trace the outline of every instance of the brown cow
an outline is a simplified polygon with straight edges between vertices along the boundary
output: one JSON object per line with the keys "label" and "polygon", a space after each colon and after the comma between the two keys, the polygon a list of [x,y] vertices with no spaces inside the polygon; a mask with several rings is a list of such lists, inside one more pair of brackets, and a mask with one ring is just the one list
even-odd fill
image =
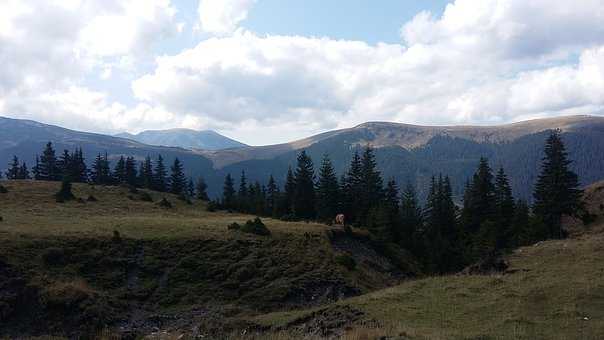
{"label": "brown cow", "polygon": [[334,221],[336,225],[339,225],[344,226],[345,224],[345,215],[341,213],[339,214],[337,214]]}

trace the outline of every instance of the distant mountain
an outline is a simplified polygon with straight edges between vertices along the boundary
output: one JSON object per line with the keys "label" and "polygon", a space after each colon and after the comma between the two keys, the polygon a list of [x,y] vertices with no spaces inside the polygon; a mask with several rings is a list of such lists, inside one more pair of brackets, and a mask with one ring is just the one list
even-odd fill
{"label": "distant mountain", "polygon": [[5,168],[13,154],[25,160],[31,165],[36,153],[40,153],[46,141],[53,141],[58,152],[65,148],[72,149],[76,146],[82,146],[89,162],[98,153],[108,152],[112,160],[122,155],[133,155],[140,161],[148,154],[155,159],[160,152],[170,163],[175,156],[183,160],[187,174],[193,176],[204,176],[209,185],[209,194],[215,196],[221,194],[223,177],[229,172],[237,179],[244,169],[249,180],[265,183],[271,173],[281,185],[289,166],[295,166],[296,155],[304,148],[313,159],[317,168],[324,153],[329,154],[339,175],[346,170],[354,151],[368,145],[375,147],[378,165],[385,179],[394,178],[401,186],[411,182],[424,197],[431,177],[440,173],[451,177],[454,193],[459,199],[465,183],[471,176],[481,156],[487,157],[494,169],[503,166],[510,177],[513,190],[517,196],[530,200],[533,185],[538,174],[545,140],[552,129],[560,129],[568,151],[582,183],[586,185],[604,179],[604,117],[586,116],[571,116],[550,119],[540,119],[498,126],[420,126],[396,123],[370,122],[352,128],[332,131],[289,143],[256,147],[249,146],[220,150],[185,149],[176,147],[153,146],[129,139],[75,131],[31,121],[0,118],[0,170]]}
{"label": "distant mountain", "polygon": [[137,134],[123,133],[115,135],[119,137],[131,139],[145,144],[178,147],[190,149],[194,149],[217,150],[244,147],[247,145],[222,135],[214,131],[208,130],[199,131],[188,129],[170,129],[168,130],[149,130],[141,132]]}

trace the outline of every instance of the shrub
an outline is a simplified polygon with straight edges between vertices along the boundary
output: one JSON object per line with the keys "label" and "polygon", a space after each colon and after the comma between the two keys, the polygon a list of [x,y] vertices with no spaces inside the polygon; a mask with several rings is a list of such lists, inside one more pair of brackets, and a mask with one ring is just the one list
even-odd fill
{"label": "shrub", "polygon": [[75,197],[72,192],[72,186],[71,182],[69,178],[64,178],[61,184],[61,189],[55,195],[56,201],[60,203],[71,200],[75,199]]}
{"label": "shrub", "polygon": [[231,224],[226,227],[230,230],[239,230],[241,229],[241,225],[239,225],[239,224],[235,222]]}
{"label": "shrub", "polygon": [[219,203],[215,201],[209,201],[206,208],[208,212],[213,212],[217,211],[220,207]]}
{"label": "shrub", "polygon": [[0,217],[0,222],[4,221],[3,220],[3,217],[1,215]]}
{"label": "shrub", "polygon": [[96,202],[98,201],[96,197],[91,194],[91,195],[88,196],[87,201],[90,202]]}
{"label": "shrub", "polygon": [[140,193],[140,200],[142,201],[149,202],[153,202],[153,198],[152,197],[148,192],[143,191],[141,192]]}
{"label": "shrub", "polygon": [[356,267],[356,261],[348,254],[338,254],[335,259],[336,263],[348,269],[349,270],[354,270]]}
{"label": "shrub", "polygon": [[171,202],[169,202],[164,196],[160,202],[159,201],[159,206],[166,208],[172,208],[172,206]]}
{"label": "shrub", "polygon": [[63,248],[60,248],[53,247],[46,249],[46,250],[42,255],[42,259],[45,264],[50,265],[57,265],[61,264],[65,262],[65,253]]}
{"label": "shrub", "polygon": [[135,194],[137,194],[139,192],[137,188],[136,187],[132,185],[128,185],[128,189],[130,193]]}
{"label": "shrub", "polygon": [[116,243],[121,243],[121,236],[119,231],[118,230],[114,230],[113,232],[112,241]]}
{"label": "shrub", "polygon": [[0,193],[7,193],[8,191],[5,187],[0,184]]}
{"label": "shrub", "polygon": [[243,232],[250,233],[262,236],[267,236],[271,234],[270,231],[261,220],[258,216],[253,221],[249,220],[242,226],[240,230]]}

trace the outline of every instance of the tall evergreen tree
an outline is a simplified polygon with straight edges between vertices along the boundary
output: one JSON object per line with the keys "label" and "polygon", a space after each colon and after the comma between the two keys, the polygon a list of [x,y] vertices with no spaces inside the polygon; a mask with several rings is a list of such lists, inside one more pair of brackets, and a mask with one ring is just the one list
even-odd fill
{"label": "tall evergreen tree", "polygon": [[178,158],[175,158],[173,164],[170,169],[171,169],[170,184],[170,189],[171,193],[178,195],[185,194],[186,184],[186,179],[184,173],[182,164]]}
{"label": "tall evergreen tree", "polygon": [[361,187],[360,204],[358,212],[358,217],[359,223],[366,225],[368,223],[367,216],[370,210],[375,206],[379,206],[384,198],[383,183],[379,169],[378,171],[373,149],[368,146],[365,149],[361,158]]}
{"label": "tall evergreen tree", "polygon": [[153,183],[154,185],[153,176],[153,167],[152,163],[151,158],[148,154],[145,159],[143,164],[140,169],[141,185],[142,187],[150,189],[154,188]]}
{"label": "tall evergreen tree", "polygon": [[69,169],[70,175],[73,179],[73,181],[77,182],[84,183],[88,181],[88,170],[83,153],[82,147],[76,148],[72,157],[72,161]]}
{"label": "tall evergreen tree", "polygon": [[485,221],[494,219],[495,209],[495,187],[493,181],[493,174],[486,158],[481,157],[478,167],[469,186],[469,193],[464,193],[464,209],[461,213],[465,231],[470,234],[474,234],[478,232],[481,226]]}
{"label": "tall evergreen tree", "polygon": [[18,175],[19,179],[30,179],[30,174],[27,166],[25,162],[23,162],[19,169],[19,173]]}
{"label": "tall evergreen tree", "polygon": [[124,157],[125,156],[120,156],[120,157],[117,162],[113,172],[114,181],[119,184],[126,183],[126,161]]}
{"label": "tall evergreen tree", "polygon": [[198,200],[205,201],[209,201],[209,198],[207,192],[207,185],[203,177],[199,177],[196,184],[196,197]]}
{"label": "tall evergreen tree", "polygon": [[59,170],[60,176],[64,177],[66,176],[70,178],[70,181],[74,181],[74,178],[72,176],[72,156],[69,152],[69,151],[65,149],[57,161],[57,167]]}
{"label": "tall evergreen tree", "polygon": [[227,209],[233,209],[235,206],[235,199],[236,199],[235,195],[234,182],[232,177],[230,173],[226,175],[223,188],[223,194],[222,205]]}
{"label": "tall evergreen tree", "polygon": [[363,187],[362,168],[361,159],[357,151],[355,151],[351,160],[349,168],[341,183],[341,190],[343,194],[343,209],[347,220],[355,223],[357,222],[362,203]]}
{"label": "tall evergreen tree", "polygon": [[568,155],[558,129],[552,132],[546,142],[544,153],[545,155],[542,162],[541,171],[536,184],[533,196],[534,200],[533,210],[535,215],[541,219],[548,228],[549,233],[549,237],[560,238],[564,237],[561,222],[562,215],[567,215],[576,216],[582,207],[581,197],[583,192],[579,189],[579,182],[578,177],[570,168],[572,161],[568,159]]}
{"label": "tall evergreen tree", "polygon": [[40,164],[39,157],[40,156],[36,155],[35,160],[35,164],[33,168],[32,169],[33,175],[35,180],[39,180],[41,179],[40,170]]}
{"label": "tall evergreen tree", "polygon": [[512,237],[511,233],[511,229],[514,217],[515,204],[511,188],[503,168],[500,168],[496,176],[495,183],[495,216],[494,220],[497,230],[497,246],[499,249],[504,248],[509,246],[509,241]]}
{"label": "tall evergreen tree", "polygon": [[18,158],[15,154],[12,160],[9,164],[9,167],[5,174],[6,174],[6,178],[9,180],[14,180],[19,179],[19,172],[20,166]]}
{"label": "tall evergreen tree", "polygon": [[266,193],[266,214],[269,216],[276,216],[277,211],[277,207],[279,196],[279,188],[271,173],[268,181]]}
{"label": "tall evergreen tree", "polygon": [[409,182],[408,182],[402,194],[400,211],[401,219],[401,223],[400,232],[398,236],[399,243],[405,248],[411,251],[417,255],[421,250],[421,240],[419,239],[422,223],[422,211],[418,201],[417,195],[414,186]]}
{"label": "tall evergreen tree", "polygon": [[239,187],[237,195],[237,199],[239,207],[238,210],[246,212],[250,205],[250,200],[248,196],[248,188],[247,181],[245,173],[246,172],[242,170],[239,183]]}
{"label": "tall evergreen tree", "polygon": [[316,205],[317,219],[321,221],[331,221],[340,210],[340,201],[339,184],[332,163],[327,154],[325,154],[323,158],[321,166],[319,170],[319,175],[316,188]]}
{"label": "tall evergreen tree", "polygon": [[191,199],[195,197],[195,186],[194,182],[192,178],[189,178],[187,186],[187,196],[190,200]]}
{"label": "tall evergreen tree", "polygon": [[167,190],[167,172],[165,166],[163,162],[163,157],[160,155],[158,155],[158,159],[155,166],[155,170],[153,176],[154,180],[155,190],[162,192],[166,192]]}
{"label": "tall evergreen tree", "polygon": [[104,156],[99,153],[93,162],[91,172],[91,180],[94,184],[103,185],[110,184],[111,180],[110,167],[106,152]]}
{"label": "tall evergreen tree", "polygon": [[284,187],[284,192],[282,212],[285,216],[293,213],[294,198],[296,189],[296,184],[294,174],[291,167],[289,167],[286,177],[286,181]]}
{"label": "tall evergreen tree", "polygon": [[137,177],[137,172],[136,163],[133,157],[130,156],[126,158],[125,163],[125,171],[124,169],[125,179],[124,177],[125,183],[136,188],[138,180]]}
{"label": "tall evergreen tree", "polygon": [[311,159],[304,150],[297,156],[297,166],[294,174],[295,182],[295,188],[293,204],[293,210],[296,217],[302,219],[313,219],[315,216],[315,208],[314,171],[313,163]]}
{"label": "tall evergreen tree", "polygon": [[57,165],[57,160],[56,155],[51,142],[48,142],[45,147],[39,161],[38,170],[38,176],[40,180],[44,180],[55,181],[59,180],[60,176],[60,171]]}

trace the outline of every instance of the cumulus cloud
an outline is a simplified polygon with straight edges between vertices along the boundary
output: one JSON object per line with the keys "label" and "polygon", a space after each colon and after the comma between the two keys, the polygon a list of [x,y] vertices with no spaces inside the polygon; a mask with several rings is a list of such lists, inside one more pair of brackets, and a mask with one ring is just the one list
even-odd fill
{"label": "cumulus cloud", "polygon": [[229,34],[235,31],[239,23],[246,19],[249,11],[256,1],[257,0],[200,0],[198,11],[200,22],[200,28],[206,32],[218,35],[224,35]]}
{"label": "cumulus cloud", "polygon": [[[255,1],[199,1],[199,14],[202,30],[215,35],[175,54],[156,57],[153,68],[132,81],[133,103],[126,105],[113,102],[106,94],[78,83],[78,75],[95,69],[100,78],[116,78],[106,60],[136,66],[133,55],[146,50],[155,40],[179,30],[173,18],[175,9],[167,0],[133,2],[128,5],[117,2],[99,2],[92,15],[82,20],[80,1],[62,2],[63,7],[44,2],[44,11],[52,16],[39,18],[40,8],[34,10],[18,1],[9,0],[0,5],[0,59],[7,60],[10,67],[0,66],[0,105],[7,111],[56,118],[54,122],[73,117],[83,125],[128,130],[172,127],[215,128],[253,144],[286,141],[329,129],[350,126],[367,121],[382,120],[429,124],[475,123],[480,124],[509,122],[532,117],[581,113],[604,112],[604,8],[600,0],[584,0],[579,3],[513,0],[456,1],[448,5],[442,16],[421,12],[401,27],[401,44],[389,44],[295,36],[263,35],[238,27]],[[115,40],[94,43],[107,26],[127,33]],[[1,6],[10,6],[8,15]],[[271,132],[258,134],[258,129]]]}

